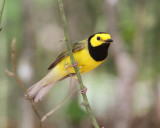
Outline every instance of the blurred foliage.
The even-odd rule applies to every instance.
[[[69,103],[71,104],[68,104],[66,112],[66,116],[67,114],[70,122],[71,120],[71,123],[75,126],[79,126],[82,120],[87,114],[84,110],[83,111],[79,104],[77,99],[75,98]]]

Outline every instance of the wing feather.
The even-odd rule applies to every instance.
[[[69,55],[69,51],[67,50],[66,50],[62,52],[56,59],[49,67],[48,70],[49,70],[55,67],[61,60]],[[84,40],[78,43],[74,43],[72,47],[72,53],[79,51],[85,48],[87,44],[87,42],[88,41]]]

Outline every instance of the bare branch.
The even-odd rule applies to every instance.
[[[14,73],[9,71],[7,68],[5,71],[8,76],[12,76],[13,78],[14,74]]]
[[[2,16],[4,8],[5,2],[5,0],[2,0],[0,3],[0,26],[1,24]],[[0,32],[2,29],[2,27],[0,27]]]
[[[62,0],[58,0],[59,7],[61,16],[64,29],[65,39],[66,37],[66,44],[68,48],[71,61],[73,65],[75,64],[75,60],[73,54],[72,55],[72,50],[69,36],[67,28],[66,18],[65,14]],[[95,128],[99,128],[98,124],[92,112],[90,105],[88,101],[88,99],[86,95],[87,94],[82,94],[83,99],[84,101],[82,102],[85,102],[85,107],[91,120],[94,127]],[[80,87],[83,91],[84,87],[81,76],[79,72],[79,68],[78,67],[74,67],[78,80]]]
[[[48,117],[51,115],[61,107],[72,95],[76,92],[78,91],[72,91],[71,93],[70,91],[63,101],[59,104],[53,109],[42,117],[41,122],[44,122],[47,118]]]
[[[74,93],[78,91],[71,88],[73,87],[72,77],[70,77],[70,86],[69,87],[67,96],[65,97],[63,101],[54,108],[49,112],[42,117],[41,122],[44,122],[47,118],[48,117],[50,116],[62,106]]]
[[[16,39],[14,39],[12,40],[11,49],[11,56],[12,68],[13,72],[11,72],[7,70],[6,71],[7,74],[14,77],[17,83],[22,90],[24,92],[28,99],[30,99],[28,94],[25,88],[22,83],[17,74],[17,70],[15,62],[15,47]],[[33,100],[29,100],[34,111],[39,120],[41,120],[41,117],[38,111],[32,101]],[[42,127],[41,122],[40,123],[40,128]]]

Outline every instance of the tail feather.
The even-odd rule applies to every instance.
[[[38,93],[36,93],[36,95],[32,98],[34,99],[34,103],[36,103],[40,101],[41,101],[41,100],[48,92],[55,84],[56,83],[51,83],[53,84],[50,84],[46,86],[45,86],[38,91]]]
[[[67,73],[62,74],[62,73],[60,74],[55,67],[51,72],[47,74],[44,78],[32,86],[27,90],[28,96],[29,94],[29,99],[32,99],[34,103],[36,103],[40,101],[41,101],[41,100],[54,85],[59,81],[60,81],[65,78],[69,77],[71,75],[67,75]]]
[[[29,99],[32,99],[34,103],[36,103],[42,100],[42,99],[48,92],[56,83],[57,82],[53,83],[52,83],[48,85],[43,86],[41,81],[37,83],[28,89],[27,92],[29,96]]]
[[[28,96],[29,94],[29,99],[30,99],[34,98],[37,93],[43,88],[42,81],[42,80],[38,82],[32,86],[27,90]]]

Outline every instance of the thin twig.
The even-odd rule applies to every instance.
[[[8,76],[12,76],[13,78],[14,75],[15,74],[7,69],[5,71]]]
[[[5,0],[2,0],[0,3],[0,24],[1,25],[2,16],[4,8],[5,2]],[[0,25],[0,31],[2,30],[2,27]]]
[[[72,51],[70,40],[67,28],[66,19],[66,18],[65,14],[62,0],[58,0],[59,7],[60,11],[63,24],[65,37],[66,39],[66,44],[68,48],[70,57],[72,64],[75,64],[75,60],[73,56]],[[92,112],[91,108],[89,104],[88,99],[86,95],[87,94],[82,94],[83,100],[84,100],[83,103],[88,113],[88,114],[92,121],[92,123],[94,127],[95,128],[99,128],[98,124]],[[78,67],[74,67],[79,83],[81,89],[83,90],[84,88],[83,82],[82,81],[81,76],[79,72],[79,68]]]
[[[25,88],[22,83],[17,74],[17,70],[15,62],[15,47],[16,39],[14,39],[12,40],[11,49],[11,56],[12,68],[13,72],[11,72],[7,70],[6,69],[6,73],[14,77],[19,86],[25,94],[26,95],[28,99],[30,99],[28,94]],[[41,120],[41,117],[38,111],[32,101],[33,100],[29,100],[34,111],[39,120]],[[42,125],[40,121],[40,128],[41,128]]]
[[[43,116],[41,120],[41,122],[44,122],[47,118],[48,117],[50,116],[64,104],[75,92],[78,92],[76,91],[75,91],[72,89],[73,85],[72,80],[72,76],[70,79],[70,85],[68,91],[68,93],[64,100],[54,108]]]
[[[41,122],[44,122],[47,118],[47,117],[51,115],[61,107],[72,95],[76,92],[78,91],[72,91],[71,93],[70,91],[63,101],[59,104],[53,109],[42,117]]]

